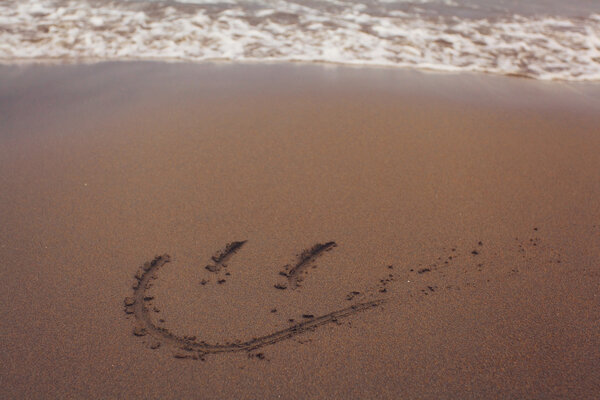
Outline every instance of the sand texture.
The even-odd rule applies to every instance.
[[[193,65],[132,62],[83,66],[0,67],[0,271],[3,281],[0,293],[0,398],[295,399],[596,398],[600,387],[600,87],[470,75],[423,74],[408,71],[291,65]]]

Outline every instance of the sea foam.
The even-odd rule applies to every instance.
[[[190,4],[174,3],[41,0],[0,1],[0,63],[39,62],[90,62],[112,60],[157,60],[258,62],[291,61],[370,65],[451,71],[475,71],[528,77],[541,80],[600,81],[600,13],[582,17],[509,15],[481,18],[461,18],[457,16],[433,16],[420,13],[417,6],[380,12],[361,3],[330,0],[328,7],[318,7],[282,0],[242,3],[225,0],[187,0]]]

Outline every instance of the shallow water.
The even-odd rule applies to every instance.
[[[473,71],[522,76],[543,80],[600,81],[600,3],[592,0],[577,0],[566,3],[555,0],[524,2],[513,0],[338,0],[316,1],[261,0],[247,1],[219,0],[139,1],[73,0],[0,1],[0,62],[73,62],[142,59],[163,60],[265,62],[321,62],[360,65],[374,65],[448,71]]]

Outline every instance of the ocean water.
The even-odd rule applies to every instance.
[[[318,62],[449,71],[474,71],[528,77],[541,80],[600,81],[600,0],[367,0],[168,0],[0,0],[0,63],[54,62],[71,63],[113,60],[157,60],[259,62]]]

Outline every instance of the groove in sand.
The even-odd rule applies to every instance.
[[[335,242],[331,241],[323,244],[318,243],[309,249],[304,250],[299,256],[298,261],[293,267],[289,266],[285,266],[286,270],[281,272],[281,274],[287,277],[289,282],[292,287],[297,287],[302,280],[301,274],[309,267],[310,263],[320,256],[324,252],[328,251],[337,246]]]
[[[216,263],[212,265],[210,264],[204,267],[211,272],[218,272],[222,267],[227,266],[223,263],[226,261],[242,247],[247,241],[245,240],[243,241],[234,241],[227,244],[225,248],[217,253],[210,258]]]

